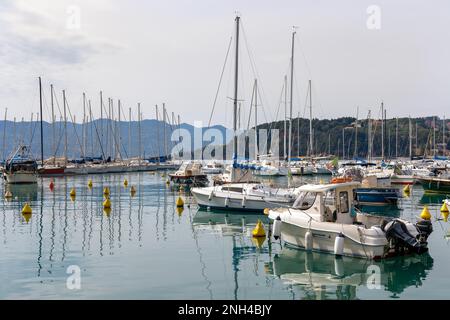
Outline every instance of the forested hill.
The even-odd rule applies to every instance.
[[[313,131],[313,146],[314,154],[319,155],[334,154],[342,158],[343,154],[342,140],[344,142],[345,158],[360,157],[366,157],[368,152],[368,120],[358,120],[359,125],[357,137],[357,150],[355,154],[355,118],[349,117],[335,119],[314,119],[312,123]],[[423,118],[411,118],[412,144],[413,156],[433,155],[433,116]],[[292,155],[307,155],[309,140],[309,119],[297,118],[293,120],[292,138],[293,142]],[[398,118],[398,133],[397,154],[400,158],[409,156],[409,118]],[[396,127],[397,119],[385,119],[385,158],[392,158],[396,156]],[[373,157],[381,156],[382,150],[381,120],[372,120]],[[435,142],[436,142],[436,155],[442,155],[443,145],[443,131],[444,121],[436,116]],[[282,120],[257,126],[266,129],[275,128],[280,130],[280,153],[283,149],[284,124]],[[445,132],[446,150],[450,150],[450,133],[450,120],[445,120]]]

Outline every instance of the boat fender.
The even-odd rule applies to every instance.
[[[242,207],[245,208],[246,204],[246,197],[244,196],[242,200]]]
[[[214,196],[214,191],[211,191],[210,195],[209,196],[208,200],[211,201],[213,196]]]
[[[343,255],[344,247],[344,235],[341,233],[336,236],[334,246],[334,254],[339,256]]]
[[[343,277],[344,275],[344,264],[342,258],[343,257],[335,257],[334,261],[335,273],[338,277]]]
[[[313,241],[312,232],[308,230],[305,234],[305,249],[309,251],[312,250],[313,246]]]
[[[273,227],[273,233],[272,231],[275,240],[278,240],[280,238],[281,234],[281,226],[282,222],[280,216],[276,216],[278,217],[274,220]]]
[[[225,207],[228,207],[229,202],[229,198],[227,198],[229,197],[225,198],[225,204],[224,202]]]

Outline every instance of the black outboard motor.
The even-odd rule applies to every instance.
[[[402,253],[406,253],[410,251],[420,254],[428,251],[426,239],[418,239],[412,235],[408,230],[406,226],[402,221],[397,219],[392,219],[394,220],[383,222],[382,228],[385,233],[388,240],[391,245],[391,248],[394,248],[396,254]]]
[[[421,220],[416,223],[416,227],[418,230],[422,239],[422,241],[426,241],[433,230],[432,224],[430,220],[421,219]]]

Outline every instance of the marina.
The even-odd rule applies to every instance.
[[[178,316],[215,316],[220,310],[208,305],[195,305],[188,300],[254,300],[247,305],[235,302],[221,305],[227,315],[275,316],[275,300],[417,300],[448,299],[450,253],[450,132],[447,60],[450,47],[439,39],[449,20],[413,3],[406,14],[390,4],[351,7],[347,4],[318,5],[302,1],[275,8],[262,1],[257,9],[243,3],[244,14],[237,10],[234,3],[218,4],[205,13],[209,3],[197,2],[119,4],[114,1],[47,4],[42,1],[8,1],[0,4],[1,51],[0,66],[6,75],[0,78],[1,137],[0,160],[0,300],[179,300]],[[433,16],[413,32],[403,26],[416,25],[420,15]],[[427,46],[422,46],[422,36],[427,35]]]

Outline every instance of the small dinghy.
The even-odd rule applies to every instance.
[[[298,188],[300,193],[292,207],[269,210],[269,217],[273,222],[273,235],[276,239],[280,237],[286,244],[315,251],[326,252],[341,256],[348,256],[372,259],[379,259],[401,254],[428,252],[427,239],[433,230],[430,220],[420,220],[416,224],[402,219],[365,214],[355,210],[353,193],[360,183],[349,182],[347,183],[320,185],[305,185]]]

